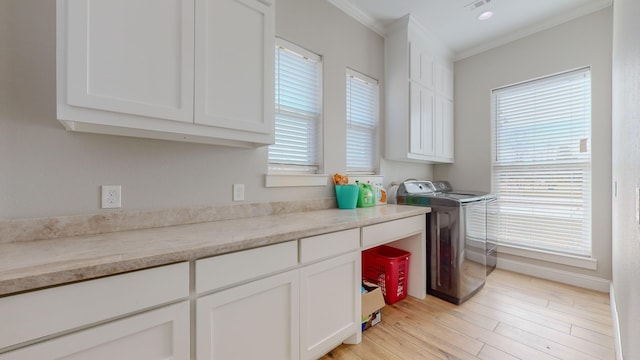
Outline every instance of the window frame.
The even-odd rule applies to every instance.
[[[348,132],[351,125],[349,115],[350,109],[350,105],[347,100],[351,97],[347,93],[345,97],[346,103],[345,112],[346,138],[345,143],[346,147],[345,150],[346,172],[350,174],[356,174],[367,175],[376,174],[379,168],[379,151],[380,145],[379,141],[380,117],[380,88],[379,81],[363,73],[351,68],[347,68],[345,77],[346,83],[345,90],[350,87],[350,82],[352,78],[367,84],[372,84],[375,89],[375,97],[373,107],[374,121],[373,132],[371,135],[371,141],[372,147],[369,154],[370,156],[371,168],[366,169],[362,168],[355,169],[349,167],[349,137]],[[366,134],[366,131],[361,132]]]
[[[591,150],[592,128],[593,130],[592,117],[593,99],[591,94],[592,80],[591,82],[592,72],[590,67],[584,67],[562,72],[502,87],[491,90],[491,180],[492,192],[497,193],[498,185],[496,181],[496,168],[519,167],[533,167],[540,166],[540,163],[525,165],[520,164],[502,165],[498,162],[498,130],[497,97],[496,93],[509,88],[525,86],[547,80],[552,81],[577,74],[587,74],[589,78],[589,115],[585,125],[589,127],[588,150],[588,162],[576,160],[567,162],[563,167],[581,167],[586,168],[587,182],[584,186],[582,194],[588,201],[588,206],[584,219],[585,223],[584,227],[588,229],[588,239],[583,239],[583,250],[588,252],[579,254],[575,253],[561,252],[556,249],[535,248],[512,243],[499,242],[501,252],[519,256],[523,256],[582,268],[595,269],[596,265],[596,260],[592,258],[593,254],[593,191],[592,187],[593,179],[593,154]],[[557,164],[553,164],[549,167],[560,166]]]
[[[277,77],[278,65],[278,52],[282,48],[307,59],[311,59],[317,62],[317,74],[318,90],[317,88],[318,112],[315,120],[315,164],[303,165],[273,162],[269,154],[271,144],[267,150],[267,160],[268,176],[273,175],[272,179],[284,179],[289,175],[293,176],[298,179],[302,176],[309,176],[313,177],[313,175],[326,176],[320,174],[323,169],[323,158],[324,142],[323,129],[324,123],[323,74],[324,60],[322,56],[282,38],[276,37],[275,41],[274,54],[275,61],[274,68]],[[291,185],[287,185],[288,182],[279,180],[271,181],[267,177],[267,186],[305,186],[307,185],[296,185],[300,180],[293,181]],[[274,98],[274,118],[278,116],[281,112],[278,102],[278,90],[275,89],[276,96]],[[274,119],[274,133],[277,138],[276,130],[277,119]],[[311,181],[310,185],[317,185],[317,180]],[[273,87],[277,86],[276,82]]]

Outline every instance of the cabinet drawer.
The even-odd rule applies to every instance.
[[[190,355],[189,326],[189,301],[182,302],[121,319],[50,340],[42,342],[0,355],[0,360],[33,360],[56,359],[113,359],[124,360],[159,359],[188,360]]]
[[[306,238],[300,240],[300,260],[303,264],[355,250],[359,248],[360,244],[360,232],[358,228]]]
[[[426,219],[425,215],[411,217],[364,227],[362,229],[362,247],[367,248],[386,243],[397,240],[425,231],[426,227]]]
[[[198,294],[266,275],[293,267],[297,265],[298,252],[297,241],[289,241],[289,242],[223,255],[217,256],[196,261],[196,291]]]
[[[12,345],[101,321],[189,296],[189,267],[187,262],[97,279],[8,297],[0,298],[0,317],[4,326],[0,326],[0,349]]]

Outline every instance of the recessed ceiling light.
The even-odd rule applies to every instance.
[[[495,14],[491,11],[485,11],[478,16],[478,20],[479,20],[483,21],[488,19],[492,17]]]

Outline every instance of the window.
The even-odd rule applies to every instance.
[[[500,243],[519,247],[587,257],[591,257],[591,92],[590,69],[586,68],[493,90],[494,149],[492,169],[493,175],[493,190],[498,196],[498,239]]]
[[[377,134],[378,112],[378,81],[373,79],[348,68],[346,79],[346,119],[347,123],[346,146],[347,172],[352,172],[372,174],[376,172],[377,154]]]
[[[322,65],[321,57],[286,41],[277,38],[276,44],[275,57],[275,144],[268,147],[269,172],[316,173],[320,167],[321,125],[322,106],[321,89],[322,78],[321,69]]]

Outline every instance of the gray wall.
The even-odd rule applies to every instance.
[[[232,183],[244,183],[246,188],[245,202],[259,202],[334,197],[333,187],[264,188],[264,177],[267,167],[267,149],[237,149],[204,145],[100,135],[67,133],[55,118],[55,1],[31,0],[1,0],[0,6],[0,148],[0,218],[21,218],[104,212],[99,207],[99,185],[122,185],[123,210],[164,208],[231,203]],[[349,66],[380,80],[384,79],[384,42],[382,38],[325,1],[309,0],[278,0],[276,10],[276,34],[324,56],[325,173],[345,172],[345,99],[345,67]],[[381,169],[387,183],[409,177],[431,177],[431,166],[393,163],[381,160]]]
[[[491,126],[490,109],[491,89],[555,73],[590,65],[592,69],[592,185],[594,189],[592,200],[593,223],[592,227],[593,255],[598,261],[598,269],[594,271],[564,266],[502,255],[502,258],[528,262],[572,272],[577,272],[606,279],[611,279],[611,205],[611,57],[612,35],[611,7],[510,43],[455,63],[455,165],[435,165],[435,177],[449,179],[455,187],[489,191],[491,187]]]
[[[616,0],[614,4],[613,45],[613,180],[617,182],[618,195],[613,197],[612,210],[613,286],[620,327],[623,355],[625,359],[640,359],[640,343],[637,338],[640,331],[640,228],[637,222],[635,212],[638,200],[635,191],[640,185],[640,46],[638,35],[640,31],[640,3],[636,0]]]

